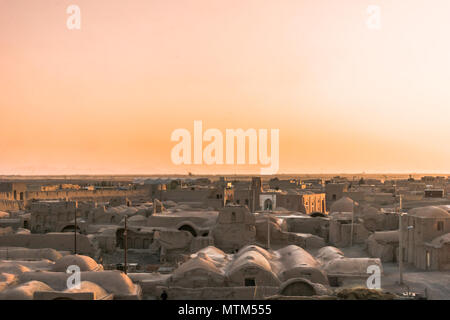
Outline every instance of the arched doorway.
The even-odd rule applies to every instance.
[[[182,226],[178,228],[178,230],[182,231],[186,231],[190,232],[195,238],[197,235],[197,234],[194,228],[189,225],[182,225]]]
[[[312,296],[317,294],[315,289],[313,285],[312,285],[308,282],[302,279],[291,279],[281,286],[280,290],[280,294],[286,296]]]
[[[61,231],[62,232],[74,232],[75,228],[75,226],[73,225],[68,225],[64,227]],[[77,233],[81,233],[81,231],[79,227],[77,225]]]
[[[264,210],[272,210],[273,206],[272,200],[270,199],[266,199],[264,202]]]

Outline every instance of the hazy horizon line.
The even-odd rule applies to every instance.
[[[321,172],[323,173],[315,172],[281,172],[270,175],[263,175],[255,173],[222,173],[217,173],[146,173],[71,173],[63,174],[65,173],[51,174],[46,173],[36,174],[37,173],[29,174],[20,173],[14,174],[0,174],[0,178],[5,177],[39,177],[43,176],[50,177],[84,176],[127,176],[131,177],[160,176],[236,176],[268,176],[295,175],[299,176],[304,175],[387,175],[385,176],[394,175],[433,175],[450,176],[450,173],[442,172]]]

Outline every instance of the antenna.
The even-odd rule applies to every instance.
[[[125,219],[124,232],[123,234],[124,238],[124,273],[127,274],[127,215],[125,215]]]
[[[74,213],[75,217],[74,222],[74,253],[76,256],[77,252],[77,217],[78,201],[75,201],[75,209]]]

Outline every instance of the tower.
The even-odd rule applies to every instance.
[[[250,202],[250,212],[254,212],[259,209],[259,203],[258,205],[259,198],[260,193],[261,195],[262,189],[262,184],[261,177],[252,177],[251,188],[250,197],[251,195]]]

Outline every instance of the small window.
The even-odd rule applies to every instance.
[[[443,231],[444,227],[444,222],[442,221],[438,221],[437,224],[437,231]]]
[[[244,283],[246,287],[254,287],[256,285],[255,278],[245,278],[245,283]]]

